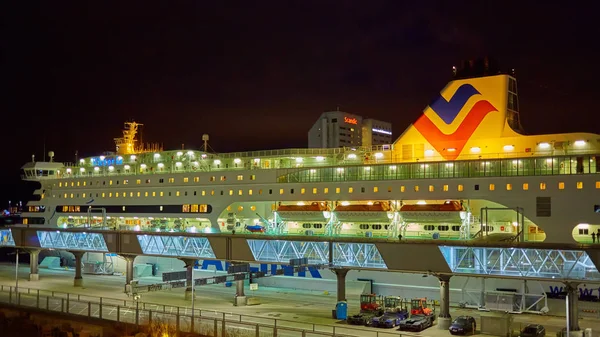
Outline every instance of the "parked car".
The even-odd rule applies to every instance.
[[[539,324],[528,324],[520,333],[520,337],[545,337],[546,330],[545,330],[544,326],[543,326]]]
[[[435,319],[435,315],[412,315],[410,318],[400,322],[398,330],[403,331],[409,331],[418,332],[423,330],[432,326]]]
[[[476,322],[474,317],[470,316],[459,316],[453,321],[449,328],[449,330],[452,335],[459,334],[465,334],[469,333],[474,334],[476,330]]]
[[[372,327],[392,328],[398,326],[400,322],[407,319],[409,315],[407,310],[401,310],[397,312],[387,312],[380,316],[373,317],[371,323]]]

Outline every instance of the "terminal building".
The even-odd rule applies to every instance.
[[[359,147],[369,147],[379,145],[393,144],[391,123],[377,120],[364,118],[360,116],[340,111],[331,111],[323,113],[311,128],[308,133],[308,148],[315,148]]]

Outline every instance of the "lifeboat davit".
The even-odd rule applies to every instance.
[[[280,205],[277,209],[277,213],[280,218],[285,221],[306,221],[323,222],[327,222],[328,220],[325,213],[330,212],[330,207],[326,203],[320,202],[313,202],[308,205]]]
[[[366,204],[338,205],[335,209],[336,216],[339,221],[358,222],[360,221],[365,222],[381,222],[386,223],[390,221],[391,217],[393,217],[393,210],[388,202],[376,202],[371,205]]]
[[[421,204],[404,205],[401,207],[399,212],[401,217],[404,222],[423,223],[442,223],[446,222],[455,223],[460,223],[466,216],[466,211],[460,203],[456,201],[447,201],[441,204],[429,204],[419,205]]]

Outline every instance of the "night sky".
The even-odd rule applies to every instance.
[[[209,133],[213,150],[220,152],[307,146],[307,131],[322,112],[337,109],[392,122],[395,138],[414,120],[451,77],[451,67],[460,61],[486,55],[496,58],[504,68],[516,68],[519,87],[522,123],[527,133],[600,132],[598,120],[598,85],[595,81],[600,75],[599,31],[594,11],[574,2],[560,2],[561,6],[535,2],[501,2],[505,7],[494,7],[486,1],[450,2],[443,6],[432,1],[289,1],[190,1],[56,2],[8,1],[2,4],[1,47],[2,112],[4,149],[0,167],[0,205],[6,205],[6,200],[26,200],[32,190],[19,182],[18,170],[34,154],[42,160],[44,147],[55,152],[57,161],[75,161],[75,150],[83,157],[114,149],[113,138],[120,136],[123,121],[131,119],[144,123],[144,141],[162,142],[167,149],[200,147],[202,133]]]

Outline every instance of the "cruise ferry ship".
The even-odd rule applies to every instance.
[[[211,153],[207,148],[164,151],[157,147],[145,147],[136,140],[140,123],[127,122],[114,151],[68,163],[56,162],[51,152],[49,162],[33,161],[22,166],[22,179],[39,182],[40,186],[22,214],[24,224],[68,228],[116,229],[137,231],[211,233],[223,232],[250,233],[257,236],[286,234],[358,237],[377,237],[504,241],[518,240],[557,243],[592,242],[592,233],[600,233],[600,138],[598,134],[578,133],[527,135],[521,129],[516,78],[510,73],[473,72],[458,72],[415,122],[408,127],[392,145],[365,148],[289,149],[228,153]],[[425,283],[420,277],[414,280],[408,275],[362,271],[357,277],[373,279],[376,283],[408,288]],[[492,281],[503,284],[515,281]],[[312,282],[308,287],[321,287]]]

